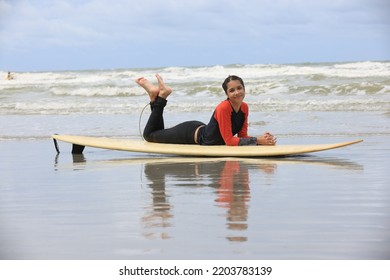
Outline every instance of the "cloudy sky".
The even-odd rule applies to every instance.
[[[375,60],[390,60],[390,1],[385,0],[184,0],[0,0],[0,71],[29,71],[132,68],[171,66],[188,66],[223,65],[236,63],[249,64],[356,61]]]

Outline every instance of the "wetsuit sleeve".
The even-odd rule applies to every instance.
[[[236,137],[232,134],[232,128],[231,117],[232,109],[229,103],[222,103],[216,108],[215,112],[214,117],[217,120],[220,132],[221,135],[224,141],[227,146],[238,146],[240,141],[240,138]]]
[[[246,138],[239,138],[240,140],[238,145],[240,146],[257,145],[257,138],[255,137],[250,137]]]
[[[245,119],[242,127],[238,134],[238,136],[240,140],[238,145],[241,146],[253,145],[257,145],[257,138],[248,136],[248,132],[247,134],[248,128],[248,119],[249,111],[248,107],[246,103],[243,103],[241,109],[245,116]]]

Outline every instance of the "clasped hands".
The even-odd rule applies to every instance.
[[[257,145],[275,145],[278,139],[268,132],[267,132],[261,136],[257,137]]]

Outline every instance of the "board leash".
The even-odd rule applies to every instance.
[[[151,104],[149,103],[145,105],[142,110],[139,117],[139,121],[138,125],[139,127],[139,131],[140,137],[144,140],[145,140],[141,131],[141,122],[143,113],[147,106]]]
[[[53,139],[54,145],[58,155],[59,153],[60,155],[60,152],[58,144],[56,139],[54,137]],[[58,135],[56,132],[55,135]]]

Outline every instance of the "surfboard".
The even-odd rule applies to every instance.
[[[121,139],[117,138],[67,135],[60,135],[56,134],[51,136],[54,140],[57,152],[59,152],[57,140],[73,144],[72,153],[82,153],[85,146],[90,147],[114,150],[145,153],[174,155],[187,156],[216,157],[268,157],[296,155],[321,151],[338,148],[362,142],[364,140],[358,140],[346,142],[327,144],[275,145],[277,146],[227,146],[223,145],[213,146],[188,145],[153,143],[141,140]]]

